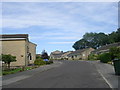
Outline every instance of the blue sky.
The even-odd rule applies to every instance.
[[[9,2],[10,3],[6,2],[2,3],[2,34],[29,34],[29,38],[31,42],[33,42],[37,44],[37,53],[41,53],[44,48],[49,54],[52,51],[56,50],[60,50],[64,51],[73,50],[72,46],[74,42],[82,38],[83,35],[87,32],[97,32],[112,33],[110,32],[115,31],[118,27],[117,22],[118,24],[118,11],[117,2],[68,2]]]

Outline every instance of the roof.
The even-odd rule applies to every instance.
[[[63,54],[63,52],[58,52],[60,53],[56,52],[58,53],[52,52],[51,52],[50,56],[56,58],[60,58]]]
[[[0,37],[5,38],[28,38],[28,34],[2,34],[4,35],[0,35]]]
[[[50,53],[52,54],[59,54],[64,52],[57,50],[52,52]]]
[[[70,56],[79,55],[81,53],[85,51],[87,49],[79,49],[81,50],[77,50],[67,55]]]
[[[77,50],[67,55],[68,56],[81,55],[79,54],[89,49],[93,49],[91,48],[85,48],[87,49],[83,49]]]
[[[9,40],[28,40],[28,42],[37,46],[37,44],[30,42],[28,38],[28,34],[4,34],[0,35],[0,40],[4,41]]]
[[[64,52],[62,55],[62,57],[66,56],[74,51],[66,51],[68,52]]]
[[[61,54],[52,54],[49,56],[56,58],[60,58],[62,56],[62,52]]]
[[[116,47],[120,46],[120,42],[115,43],[106,45],[105,45],[99,48],[92,52],[92,53],[96,53],[96,52],[109,50],[111,47]]]
[[[4,35],[0,35],[0,40],[20,40],[27,39],[28,41],[28,34],[2,34]]]
[[[29,41],[29,43],[30,43],[37,46],[38,45]]]

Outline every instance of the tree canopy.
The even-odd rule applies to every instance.
[[[102,32],[98,33],[92,33],[94,32],[86,33],[84,34],[82,39],[79,40],[75,42],[73,46],[72,47],[76,50],[87,48],[91,47],[95,49],[96,49],[104,45],[110,44],[111,43],[120,42],[120,28],[118,29],[117,29],[116,33],[115,31],[109,34],[106,34]]]
[[[16,60],[16,56],[13,56],[9,54],[8,55],[4,54],[0,55],[0,56],[2,60],[6,65],[7,63],[9,68],[10,68],[10,64],[11,62],[15,62]]]
[[[49,59],[49,57],[46,51],[44,49],[42,52],[41,58],[44,59]]]

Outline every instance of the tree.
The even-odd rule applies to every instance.
[[[4,54],[2,54],[1,56],[2,58],[2,62],[3,60],[6,65],[7,63],[9,70],[10,68],[10,64],[11,62],[15,62],[16,60],[16,56],[13,56],[9,54],[8,55]]]
[[[74,49],[77,50],[81,49],[88,48],[88,41],[84,40],[86,39],[82,39],[76,42],[75,43],[73,46]]]
[[[119,27],[115,33],[115,31],[110,34],[109,35],[109,42],[111,43],[120,42],[120,29]]]
[[[46,51],[44,49],[42,52],[41,58],[42,56],[42,59],[49,59],[49,57]]]
[[[117,31],[113,31],[113,32],[109,34],[101,33],[103,32],[97,33],[92,33],[94,32],[86,33],[84,34],[82,39],[79,40],[75,42],[73,46],[72,47],[76,50],[87,48],[91,47],[95,49],[96,49],[104,45],[111,44],[111,43],[120,42],[120,28],[118,28]]]
[[[75,50],[87,48],[91,47],[95,49],[101,47],[103,45],[109,44],[108,35],[107,35],[103,33],[96,33],[90,32],[92,33],[84,33],[86,34],[82,36],[84,37],[78,41],[74,43],[73,47]]]
[[[120,59],[120,47],[114,47],[110,48],[110,51],[109,51],[111,55],[112,59],[112,60],[116,58],[119,59]]]

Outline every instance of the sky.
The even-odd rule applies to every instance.
[[[75,42],[81,39],[83,35],[87,32],[103,32],[107,34],[117,30],[118,26],[118,3],[116,2],[3,2],[2,5],[2,25],[0,25],[2,29],[2,34],[29,34],[29,40],[34,43],[37,44],[37,53],[41,53],[44,49],[50,54],[50,52],[57,50],[64,51],[75,50],[71,47]]]

